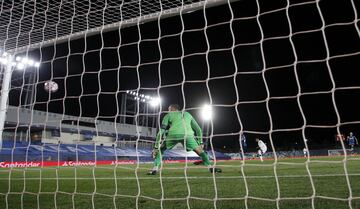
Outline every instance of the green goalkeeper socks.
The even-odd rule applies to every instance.
[[[157,154],[154,161],[154,166],[159,167],[160,167],[162,159],[162,154],[161,153],[157,153]]]
[[[206,166],[212,165],[212,164],[209,160],[207,153],[204,151],[198,156],[200,156],[202,160],[204,165],[208,165]]]

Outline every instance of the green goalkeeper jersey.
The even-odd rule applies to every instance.
[[[162,124],[160,130],[157,135],[156,139],[155,148],[158,148],[159,145],[162,137],[166,130],[167,134],[167,138],[175,138],[178,136],[184,137],[189,136],[195,136],[199,144],[202,144],[202,131],[200,127],[196,121],[192,116],[190,113],[186,112],[183,113],[179,111],[173,111],[175,112],[170,112],[166,114],[162,121]]]

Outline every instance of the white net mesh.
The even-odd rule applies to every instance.
[[[1,1],[0,16],[1,111],[0,120],[0,208],[231,208],[360,208],[360,183],[358,142],[360,114],[358,98],[360,87],[357,72],[359,68],[360,46],[358,9],[360,5],[354,0],[333,1],[295,0],[239,0],[139,1],[135,0],[113,1],[70,0],[56,1],[23,1]],[[201,126],[204,133],[204,148],[217,168],[222,168],[223,173],[209,173],[206,166],[192,164],[200,158],[193,152],[186,152],[183,145],[166,151],[161,169],[155,176],[146,176],[147,171],[152,168],[151,153],[156,135],[168,106],[178,103],[182,110],[191,113]],[[207,111],[201,119],[204,103],[214,118]],[[256,137],[264,142],[267,150],[255,141]]]
[[[138,21],[144,22],[145,21],[155,20],[160,16],[167,16],[177,14],[181,11],[193,10],[204,5],[204,1],[199,0],[175,1],[135,1],[131,0],[121,1],[89,1],[85,0],[83,1],[7,1],[3,1],[1,7],[1,34],[2,46],[6,50],[22,50],[30,45],[37,48],[39,45],[50,44],[63,41],[87,34],[95,34],[105,30],[113,30],[118,27],[132,25],[136,25]],[[207,2],[207,5],[214,5],[224,1],[212,0]]]

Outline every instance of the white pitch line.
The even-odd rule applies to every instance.
[[[46,178],[25,178],[25,180],[92,180],[95,178],[87,177],[75,177],[77,178],[71,177],[49,178],[44,177]],[[136,180],[137,178],[134,177],[121,177],[117,178],[111,177],[96,177],[97,180]],[[311,176],[314,177],[336,177],[345,176],[345,174],[315,174]],[[279,175],[276,177],[281,178],[306,178],[310,176],[308,175]],[[254,179],[271,178],[275,178],[275,176],[273,175],[269,175],[265,176],[246,176],[246,179]],[[243,179],[243,176],[216,176],[216,179]],[[211,176],[202,176],[204,177],[196,176],[190,177],[192,176],[186,178],[191,179],[213,179],[213,177]],[[155,177],[142,177],[138,178],[139,179],[144,180],[151,180],[158,179],[157,176],[153,176]],[[164,177],[163,175],[162,179],[185,179],[185,177]],[[355,173],[353,174],[348,174],[348,176],[360,176],[360,173]],[[24,178],[10,178],[12,180],[24,180]],[[4,178],[0,178],[0,180],[9,180],[9,178]]]

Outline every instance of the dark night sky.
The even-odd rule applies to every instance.
[[[157,21],[113,31],[44,48],[30,53],[34,57],[41,58],[41,65],[37,87],[36,109],[81,116],[105,118],[113,121],[119,110],[116,100],[120,101],[123,91],[140,89],[141,93],[155,93],[158,89],[163,100],[163,111],[170,103],[178,103],[191,112],[200,120],[194,108],[199,108],[211,99],[215,112],[215,118],[213,122],[213,142],[216,148],[226,146],[234,150],[239,149],[238,138],[241,128],[246,133],[252,147],[255,136],[259,136],[269,143],[270,119],[268,115],[266,99],[271,96],[268,105],[274,130],[285,129],[299,129],[291,131],[276,131],[271,135],[276,149],[290,149],[298,142],[297,148],[303,147],[303,138],[301,128],[305,123],[296,96],[300,90],[302,94],[299,101],[306,120],[305,136],[309,141],[309,148],[330,147],[335,146],[334,136],[338,120],[332,100],[333,85],[329,71],[331,72],[336,87],[357,87],[353,89],[336,90],[334,96],[341,123],[357,122],[353,124],[342,124],[340,130],[346,133],[352,131],[360,137],[359,123],[360,119],[360,80],[358,76],[360,67],[360,39],[354,23],[354,12],[350,0],[335,1],[327,0],[320,1],[320,8],[326,25],[325,32],[329,55],[327,56],[326,47],[321,29],[322,25],[321,17],[314,1],[300,0],[290,0],[291,6],[289,10],[290,24],[286,15],[286,0],[259,0],[261,14],[259,20],[265,38],[261,40],[261,32],[256,16],[258,10],[255,0],[245,0],[230,4],[234,17],[231,22],[231,13],[228,5],[206,9],[206,22],[203,10],[160,20],[160,29]],[[43,89],[43,83],[47,80],[54,80],[60,84],[59,91],[49,96]],[[12,91],[12,104],[18,103],[19,91]],[[331,128],[315,128],[311,125],[332,126]],[[293,51],[291,41],[295,44],[296,57]],[[358,53],[350,56],[335,57],[352,53]],[[270,94],[267,93],[264,77]],[[238,110],[240,122],[237,117],[236,108]],[[306,94],[314,92],[324,92],[316,94]],[[296,74],[298,78],[300,89],[297,84]],[[231,31],[234,35],[234,46]],[[292,36],[289,36],[291,26]]]

